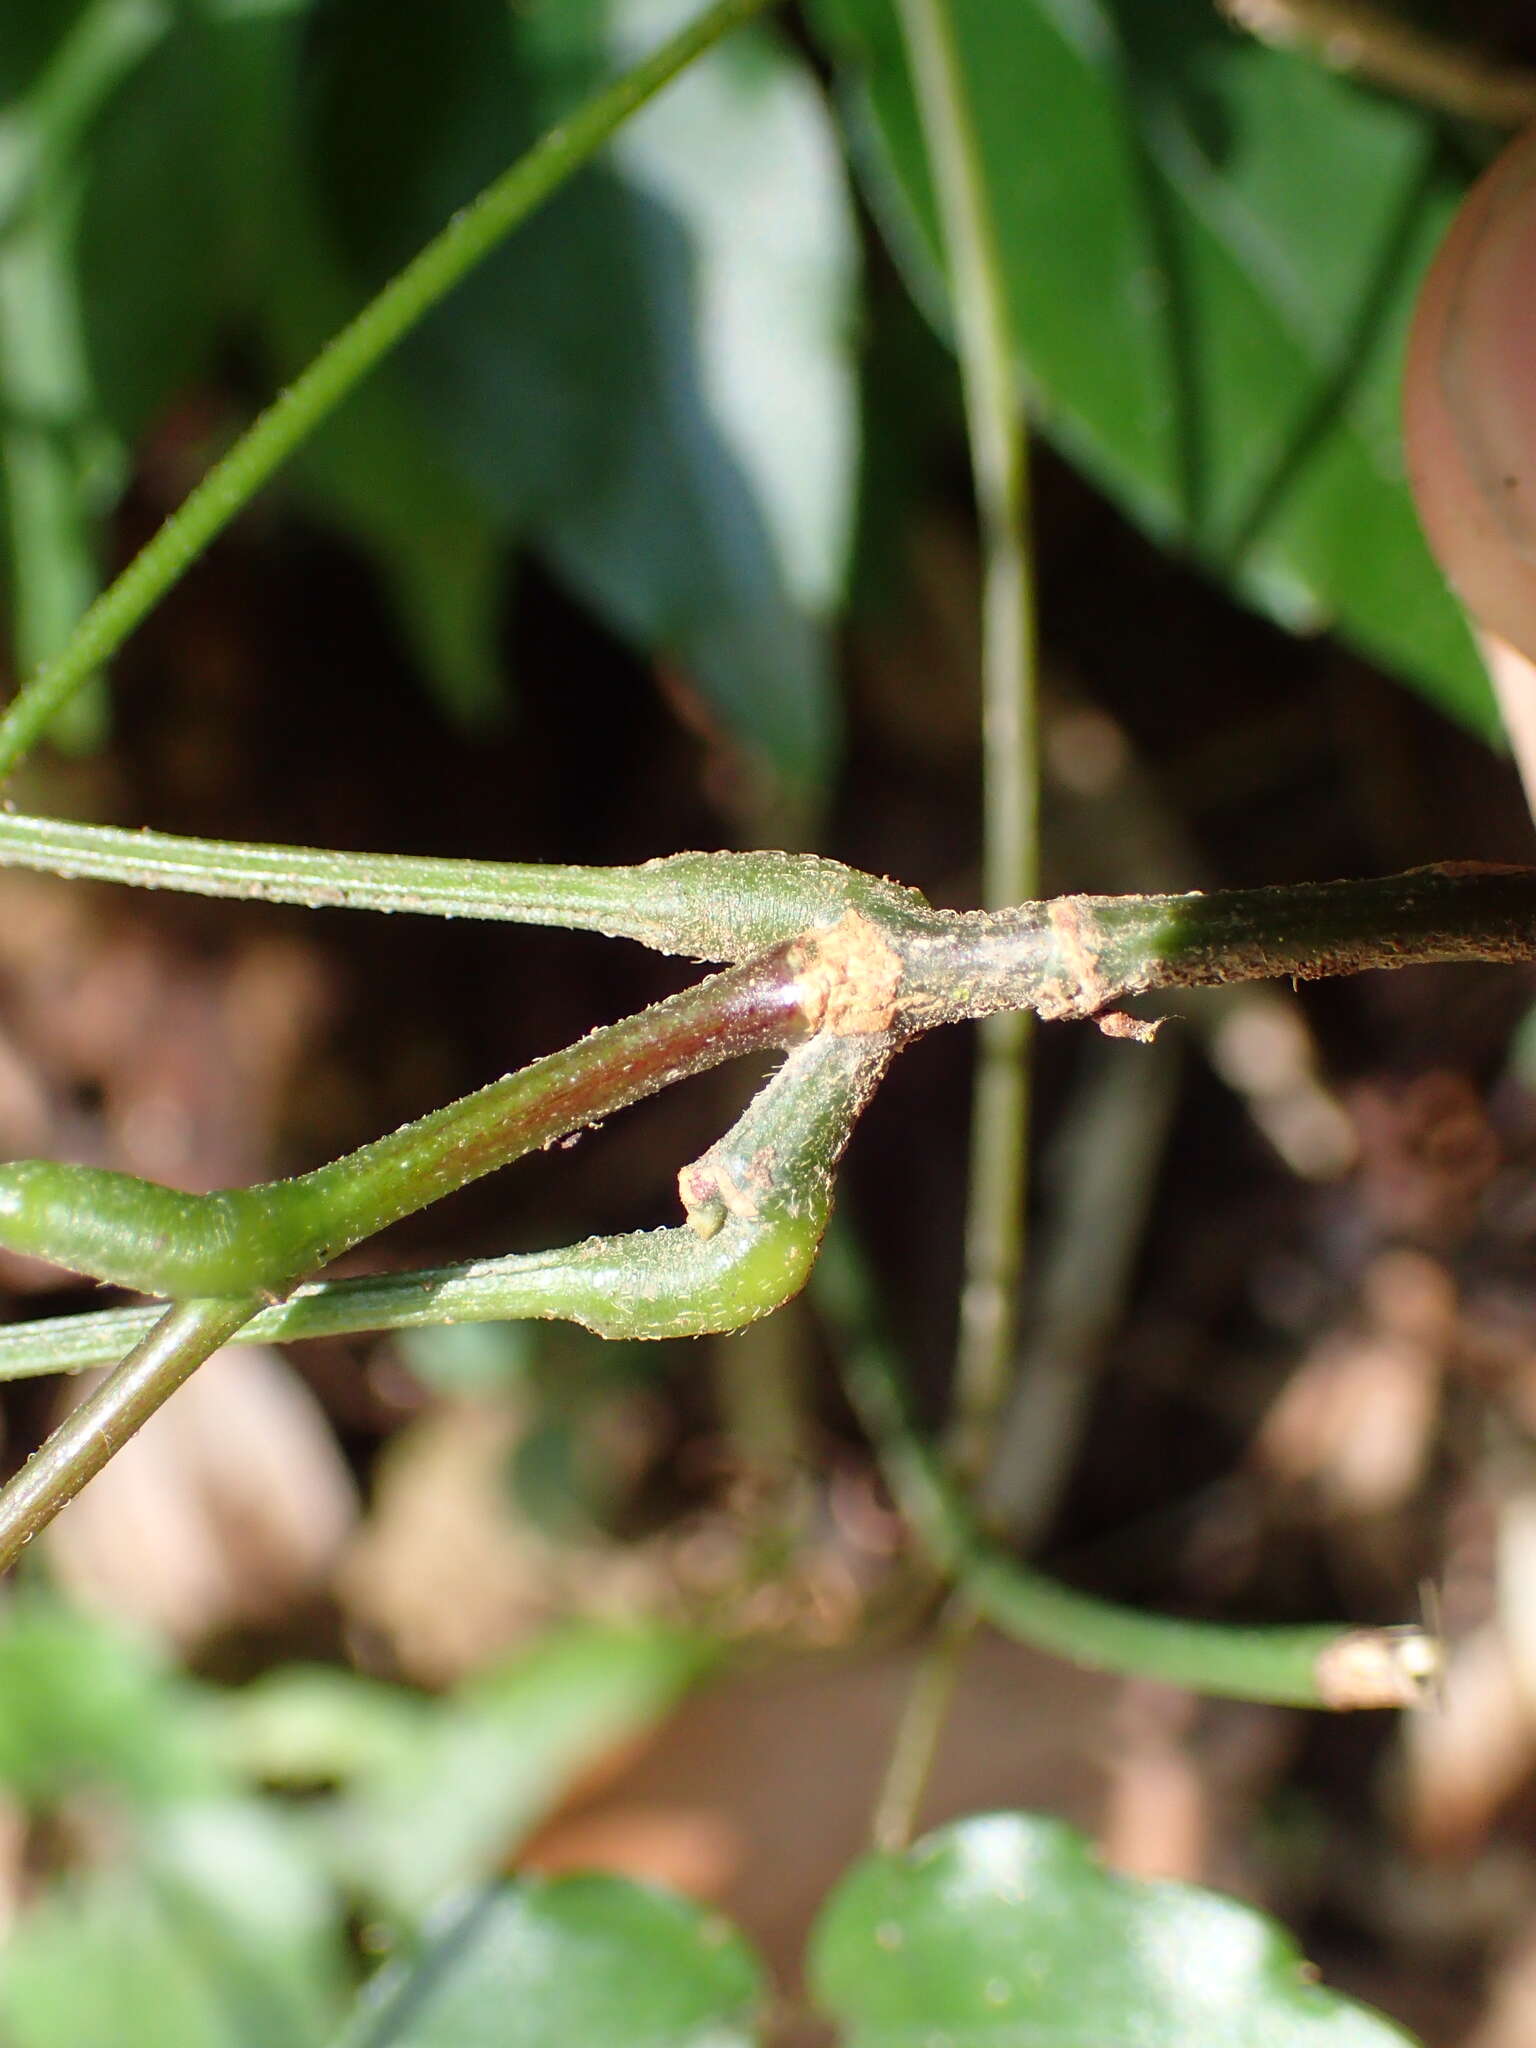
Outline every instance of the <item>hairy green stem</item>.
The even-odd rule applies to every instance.
[[[1026,435],[1015,344],[987,182],[948,0],[898,0],[941,227],[973,470],[983,564],[982,632],[984,903],[993,911],[1032,897],[1038,885],[1037,660]],[[1025,1247],[1031,1023],[1028,1013],[1014,1010],[983,1021],[979,1032],[972,1115],[965,1249],[948,1449],[958,1472],[978,1477],[1010,1384]]]
[[[590,1241],[568,1250],[500,1261],[498,1316],[565,1316],[609,1337],[656,1338],[740,1327],[777,1307],[804,1283],[830,1210],[834,1168],[858,1116],[891,1055],[888,1038],[821,1033],[792,1051],[727,1135],[684,1172],[680,1182],[689,1222],[674,1229]],[[303,1307],[320,1312],[306,1332],[299,1303],[260,1313],[264,1296],[250,1289],[230,1298],[186,1301],[152,1316],[129,1355],[64,1423],[0,1495],[0,1569],[75,1494],[217,1346],[244,1329],[245,1336],[320,1334],[326,1305],[348,1303],[327,1327],[359,1327],[376,1325],[379,1293],[406,1297],[406,1321],[452,1293],[462,1276],[451,1272],[312,1291]],[[124,1316],[74,1319],[103,1333],[123,1334]]]
[[[823,1033],[794,1050],[729,1132],[681,1177],[689,1223],[674,1229],[590,1241],[569,1250],[498,1261],[497,1316],[559,1315],[614,1337],[660,1337],[739,1327],[781,1304],[806,1278],[829,1212],[835,1163],[891,1052],[886,1040]],[[130,1324],[142,1329],[134,1348],[0,1494],[0,1570],[217,1346],[242,1330],[248,1338],[377,1326],[381,1294],[404,1306],[400,1320],[441,1319],[443,1298],[458,1299],[466,1317],[483,1305],[486,1268],[311,1290],[305,1299],[265,1310],[259,1293],[179,1303],[173,1309],[72,1319],[79,1344],[70,1363],[85,1364],[93,1340],[121,1338]]]
[[[389,1275],[310,1283],[252,1316],[242,1335],[251,1342],[288,1341],[368,1332],[537,1317],[573,1320],[601,1335],[630,1340],[704,1335],[734,1330],[777,1307],[797,1291],[812,1265],[831,1205],[832,1173],[855,1120],[891,1053],[883,1040],[822,1034],[792,1052],[731,1130],[684,1175],[693,1220],[675,1228],[591,1238],[575,1246]],[[151,1331],[166,1313],[160,1306],[97,1311],[0,1327],[0,1382],[110,1363]]]
[[[903,998],[911,1022],[939,1022],[1027,1005],[1044,1018],[1096,1016],[1127,997],[1157,990],[1275,978],[1312,979],[1382,968],[1461,961],[1512,962],[1536,958],[1536,870],[1455,861],[1382,878],[1174,895],[1065,897],[993,915],[978,913],[950,920],[906,944]]]
[[[488,252],[590,159],[624,122],[715,41],[766,7],[772,0],[716,0],[662,46],[552,129],[465,208],[344,328],[219,461],[109,588],[86,611],[66,645],[23,689],[0,721],[0,779],[9,775],[80,686],[103,665],[218,534],[353,388]]]
[[[553,926],[633,939],[656,950],[708,961],[742,961],[819,924],[832,924],[848,907],[860,908],[884,924],[914,928],[935,915],[918,892],[859,872],[827,858],[773,851],[680,853],[629,867],[591,868],[364,853],[200,839],[0,812],[0,866],[212,897]]]
[[[258,1290],[273,1299],[356,1243],[529,1151],[681,1079],[739,1055],[795,1044],[811,1030],[789,948],[781,948],[702,982],[299,1178],[203,1195],[183,1193],[111,1171],[32,1160],[0,1166],[0,1244],[128,1287],[182,1298]]]
[[[1051,1017],[1085,1016],[1137,992],[1280,977],[1306,978],[1449,960],[1515,961],[1536,957],[1536,870],[1455,861],[1387,877],[1205,893],[1065,897],[989,913],[936,910],[918,891],[820,857],[769,852],[680,853],[636,866],[603,869],[435,859],[209,841],[0,812],[0,865],[219,897],[553,925],[603,933],[698,958],[742,960],[855,910],[885,934],[902,955],[903,983],[897,999],[905,1029],[920,1029],[1015,1008]]]

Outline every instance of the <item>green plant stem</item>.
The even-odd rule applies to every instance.
[[[549,924],[626,936],[657,948],[709,959],[744,959],[854,909],[878,927],[903,956],[903,985],[897,999],[905,1030],[919,1030],[1018,1007],[1049,1017],[1086,1017],[1130,995],[1164,988],[1323,976],[1454,960],[1518,961],[1536,957],[1536,870],[1454,862],[1383,877],[1246,890],[1061,898],[993,912],[937,911],[917,891],[816,856],[775,853],[682,854],[627,868],[569,868],[510,863],[478,863],[207,841],[0,812],[0,864],[205,895]]]
[[[1127,997],[1158,990],[1277,978],[1308,979],[1439,962],[1512,962],[1536,958],[1536,870],[1453,862],[1386,877],[1260,889],[1148,896],[1070,896],[1001,913],[950,917],[904,944],[903,1003],[913,1021],[948,1021],[1025,1005],[1045,1018],[1096,1017]]]
[[[518,1157],[677,1081],[741,1054],[786,1047],[806,1038],[811,1030],[791,949],[781,948],[702,982],[298,1178],[198,1196],[111,1171],[31,1160],[0,1166],[0,1243],[124,1286],[180,1298],[257,1290],[274,1299],[353,1245]]]
[[[1038,884],[1037,660],[1026,430],[1009,312],[986,179],[948,0],[898,0],[946,257],[977,507],[983,572],[981,660],[985,908],[995,911],[1035,895]],[[1032,1014],[1017,1009],[987,1017],[979,1023],[972,1107],[964,1258],[946,1455],[953,1471],[970,1485],[980,1481],[1011,1387],[1026,1244]],[[874,1823],[877,1847],[894,1847],[908,1837],[973,1623],[963,1606],[952,1601],[925,1658],[901,1724]]]
[[[891,1055],[888,1042],[822,1033],[790,1054],[727,1135],[686,1171],[693,1220],[680,1227],[593,1238],[575,1246],[392,1275],[312,1283],[253,1315],[244,1333],[250,1341],[288,1340],[454,1323],[552,1317],[574,1320],[603,1335],[627,1340],[708,1334],[741,1328],[796,1293],[811,1268],[831,1204],[833,1170],[862,1106]],[[100,1311],[0,1328],[0,1380],[83,1369],[115,1360],[154,1328],[165,1310],[148,1307]],[[751,1189],[751,1204],[714,1213],[714,1192]]]
[[[914,927],[935,915],[918,893],[813,855],[766,852],[681,853],[631,867],[591,868],[364,853],[208,840],[0,812],[0,866],[222,898],[547,925],[632,939],[657,950],[709,961],[742,961],[857,906],[883,922]]]
[[[119,1448],[217,1348],[235,1334],[261,1305],[261,1295],[253,1293],[242,1297],[182,1302],[160,1313],[126,1359],[68,1416],[0,1493],[0,1571],[14,1563],[27,1543],[103,1468]]]
[[[818,1300],[841,1325],[843,1371],[849,1396],[878,1450],[886,1480],[930,1559],[952,1579],[959,1600],[1006,1635],[1091,1668],[1156,1678],[1208,1694],[1335,1710],[1412,1704],[1423,1698],[1438,1669],[1438,1647],[1421,1629],[1249,1628],[1180,1620],[1130,1610],[1069,1589],[1022,1565],[982,1534],[964,1497],[912,1422],[900,1370],[870,1304],[857,1302],[857,1275],[844,1266],[819,1287]],[[892,1827],[914,1808],[918,1789],[910,1772],[903,1782],[889,1781],[883,1809]],[[909,1736],[914,1764],[922,1762],[923,1718],[919,1716]],[[932,1688],[936,1700],[943,1669],[936,1660]]]
[[[23,689],[0,720],[0,779],[9,775],[78,688],[103,665],[217,535],[352,389],[492,248],[589,160],[626,120],[718,39],[770,4],[771,0],[716,0],[662,46],[552,129],[465,208],[344,328],[219,461],[109,588],[86,611],[66,645]]]
[[[1329,68],[1355,75],[1450,115],[1502,126],[1518,126],[1536,117],[1536,73],[1521,65],[1489,63],[1475,51],[1430,34],[1363,0],[1218,0],[1223,12],[1237,25],[1275,46],[1304,48]]]
[[[871,1825],[871,1840],[875,1850],[890,1853],[906,1848],[917,1832],[922,1801],[931,1775],[943,1729],[979,1619],[970,1601],[953,1596],[945,1605],[931,1639],[926,1644],[907,1696],[886,1766]]]
[[[941,226],[976,494],[983,569],[982,630],[984,901],[994,911],[1033,896],[1038,886],[1037,660],[1026,431],[1015,345],[987,183],[948,0],[898,0]],[[1010,1385],[1025,1248],[1031,1016],[1016,1010],[985,1020],[980,1027],[973,1098],[965,1249],[948,1450],[958,1473],[978,1478]]]
[[[300,1180],[218,1196],[181,1196],[212,1217],[214,1254],[228,1266],[221,1298],[180,1299],[0,1492],[0,1570],[63,1507],[200,1363],[311,1265],[514,1156],[717,1061],[806,1037],[798,992],[781,955],[732,968],[525,1070]],[[758,1170],[761,1152],[801,1136],[804,1152],[789,1172],[794,1221],[809,1221],[813,1187],[821,1186],[824,1201],[810,1236],[798,1243],[801,1279],[814,1254],[837,1155],[889,1052],[885,1044],[823,1034],[800,1050],[840,1064],[834,1086],[792,1097],[788,1121],[773,1114],[784,1093],[781,1072],[759,1095],[749,1161],[701,1161],[718,1180]],[[773,1306],[794,1271],[777,1241],[768,1245],[768,1273],[753,1256],[724,1268],[737,1322]],[[61,1206],[70,1206],[76,1191],[116,1184],[131,1201],[175,1192],[71,1167],[42,1167],[61,1178]],[[590,1296],[624,1296],[637,1277],[626,1265],[590,1261],[583,1275]],[[88,1234],[92,1216],[69,1220]]]

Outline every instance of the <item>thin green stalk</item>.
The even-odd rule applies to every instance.
[[[861,1296],[857,1265],[843,1256],[817,1270],[817,1303],[836,1328],[845,1387],[880,1457],[881,1467],[900,1507],[931,1561],[953,1581],[957,1599],[1006,1635],[1091,1668],[1157,1678],[1207,1694],[1337,1710],[1412,1704],[1423,1698],[1438,1668],[1438,1646],[1420,1628],[1358,1629],[1337,1626],[1252,1628],[1179,1620],[1130,1610],[1065,1587],[1021,1564],[981,1532],[968,1503],[912,1421],[899,1365],[872,1302]],[[916,1795],[909,1783],[902,1796],[909,1811]]]
[[[786,1047],[804,1039],[811,1029],[790,949],[781,948],[710,978],[296,1179],[193,1195],[113,1171],[31,1159],[0,1165],[0,1243],[120,1285],[182,1299],[257,1290],[274,1299],[360,1241],[521,1156],[671,1084],[742,1054]]]
[[[1301,980],[1452,961],[1516,962],[1536,957],[1536,870],[1450,861],[1386,877],[1173,895],[1067,896],[1001,913],[941,919],[904,944],[903,1002],[928,1025],[1028,1004],[1043,1018],[1100,1018],[1115,1035],[1135,1035],[1112,1005],[1150,991],[1286,978]]]
[[[1017,357],[986,177],[947,0],[900,0],[900,11],[941,223],[976,493],[983,564],[982,634],[984,905],[993,911],[1034,896],[1037,886],[1036,626],[1031,551],[1026,427],[1017,374]],[[1010,1383],[1024,1255],[1031,1018],[1019,1011],[988,1020],[980,1027],[973,1108],[965,1259],[948,1449],[958,1472],[978,1477]]]
[[[542,1317],[569,1319],[610,1338],[641,1340],[738,1330],[797,1293],[812,1266],[831,1206],[834,1171],[849,1134],[892,1053],[887,1039],[821,1032],[792,1051],[728,1132],[679,1178],[690,1221],[672,1228],[593,1238],[573,1246],[400,1274],[310,1284],[254,1315],[244,1334],[250,1341],[284,1340],[456,1323]],[[0,1328],[0,1381],[110,1362],[150,1332],[165,1312],[159,1307],[102,1311]]]
[[[198,1365],[296,1278],[295,1257],[314,1264],[498,1161],[724,1056],[799,1037],[792,983],[771,955],[765,963],[731,970],[500,1084],[299,1181],[222,1196],[185,1196],[121,1176],[41,1165],[59,1186],[42,1222],[99,1237],[107,1188],[134,1208],[133,1225],[154,1259],[187,1265],[187,1247],[172,1244],[190,1214],[205,1224],[222,1296],[181,1300],[142,1334],[134,1349],[0,1493],[0,1571]],[[758,1094],[731,1133],[688,1171],[689,1225],[510,1261],[524,1292],[515,1313],[569,1315],[608,1335],[661,1336],[683,1329],[736,1326],[776,1306],[804,1280],[825,1221],[836,1159],[891,1050],[887,1040],[823,1032],[801,1044]],[[147,1272],[113,1276],[160,1289],[160,1277]],[[5,1217],[5,1240],[24,1242],[15,1214]],[[70,1214],[95,1192],[94,1213]],[[26,1168],[0,1169],[8,1182]]]
[[[1033,896],[1038,886],[1037,660],[1026,427],[1017,374],[1017,358],[987,182],[947,0],[898,0],[947,263],[982,549],[981,662],[985,908],[995,911]],[[971,1123],[964,1264],[946,1456],[955,1473],[972,1485],[981,1479],[1010,1392],[1026,1246],[1032,1014],[1018,1010],[983,1018],[978,1029]],[[911,1826],[973,1622],[953,1601],[930,1648],[904,1715],[875,1820],[877,1845],[895,1846]]]
[[[630,867],[596,868],[364,853],[200,839],[0,812],[0,866],[222,898],[550,925],[632,939],[660,951],[713,961],[742,961],[857,906],[878,919],[913,925],[935,915],[918,893],[814,855],[764,852],[681,853]]]
[[[505,236],[589,160],[628,118],[722,36],[771,4],[771,0],[717,0],[644,60],[553,128],[452,220],[330,343],[230,449],[115,581],[86,611],[64,648],[23,689],[0,721],[0,779],[9,775],[76,690],[103,665],[216,536],[375,364]]]
[[[917,1832],[922,1802],[933,1768],[942,1732],[976,1627],[976,1614],[968,1601],[948,1600],[931,1639],[926,1644],[907,1696],[881,1784],[870,1831],[875,1850],[890,1853],[906,1848]]]
[[[1475,50],[1434,35],[1363,0],[1217,0],[1234,24],[1279,47],[1304,49],[1329,68],[1364,79],[1444,113],[1465,119],[1515,128],[1536,117],[1536,71],[1513,63],[1492,63]]]
[[[250,1320],[263,1298],[253,1293],[241,1297],[180,1302],[163,1313],[116,1369],[66,1418],[0,1493],[0,1572],[12,1566],[27,1543],[60,1512],[197,1367]]]

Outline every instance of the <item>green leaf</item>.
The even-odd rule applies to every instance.
[[[1485,735],[1498,730],[1490,693],[1462,621],[1421,541],[1403,478],[1397,394],[1404,335],[1417,282],[1460,190],[1429,116],[1228,30],[1202,0],[1009,0],[955,0],[953,15],[993,206],[1024,378],[1045,431],[1157,538],[1188,550],[1242,595],[1296,631],[1332,627]],[[856,99],[875,209],[920,298],[945,321],[933,205],[895,10],[884,0],[820,0],[815,9]]]
[[[1126,1880],[1099,1867],[1082,1838],[1058,1822],[1025,1815],[1002,1814],[970,1819],[935,1833],[903,1854],[871,1857],[853,1869],[830,1898],[812,1939],[811,1976],[818,2003],[841,2023],[846,2048],[1117,2048],[1410,2048],[1409,2037],[1387,2021],[1310,1981],[1288,1937],[1246,1906],[1184,1885]]]
[[[166,31],[105,105],[79,161],[81,203],[73,244],[85,358],[96,411],[124,442],[136,439],[171,395],[206,368],[230,284],[222,260],[226,211],[221,169],[222,104],[212,31],[197,8],[177,8]]]
[[[652,1728],[699,1675],[709,1656],[697,1637],[663,1628],[595,1625],[566,1627],[514,1659],[464,1685],[434,1712],[414,1745],[379,1755],[379,1767],[361,1774],[330,1820],[341,1868],[382,1912],[409,1920],[418,1918],[451,1891],[493,1873],[537,1821],[562,1799],[574,1778],[614,1747]]]
[[[462,471],[615,629],[681,670],[725,732],[805,804],[829,772],[835,723],[821,621],[841,589],[848,541],[854,432],[850,334],[854,257],[846,193],[829,124],[809,72],[768,31],[745,31],[705,58],[627,129],[609,158],[562,194],[457,290],[406,350],[406,366]],[[408,0],[344,0],[333,11],[318,143],[338,230],[361,278],[376,285],[523,145],[686,12],[675,0],[578,0],[562,7],[508,8],[499,0],[449,0],[429,14]]]
[[[338,2048],[600,2048],[750,2048],[759,2038],[753,2019],[763,1999],[759,1968],[742,1940],[724,1921],[686,1902],[610,1877],[581,1877],[503,1886],[461,1909],[419,1957],[383,1973]]]
[[[166,0],[97,0],[69,9],[22,0],[0,16],[0,444],[12,587],[12,635],[18,666],[27,672],[56,653],[99,589],[98,528],[116,502],[127,474],[126,450],[173,394],[207,365],[230,291],[231,194],[225,146],[229,111],[219,25],[202,7],[175,7]],[[77,746],[99,738],[103,705],[77,698],[54,735]]]
[[[288,1664],[276,1668],[246,1685],[230,1690],[204,1690],[201,1703],[210,1749],[227,1768],[241,1777],[274,1785],[306,1788],[361,1779],[377,1780],[408,1766],[411,1753],[428,1735],[434,1714],[441,1711],[432,1701],[407,1689],[335,1667]]]
[[[406,638],[443,708],[467,724],[482,724],[500,714],[506,698],[498,645],[507,553],[505,525],[485,496],[463,477],[435,438],[397,361],[376,367],[299,453],[288,478],[310,510],[372,557]],[[251,12],[229,0],[218,38],[230,117],[224,152],[230,167],[231,205],[243,250],[241,311],[263,339],[274,384],[287,383],[356,312],[365,295],[333,244],[310,161],[305,123],[308,46],[305,0],[284,0]]]
[[[345,2003],[346,1955],[340,1912],[327,1890],[297,1854],[275,1819],[246,1804],[175,1808],[156,1817],[127,1859],[60,1882],[10,1933],[0,1964],[0,2029],[8,2048],[287,2048],[316,2048],[331,2035]]]
[[[82,1785],[111,1790],[137,1802],[155,1804],[211,1791],[221,1777],[202,1738],[191,1688],[160,1661],[147,1645],[53,1600],[32,1596],[15,1600],[0,1623],[0,1783],[30,1805],[46,1805],[78,1791]]]
[[[26,673],[57,650],[98,589],[95,524],[121,488],[122,449],[100,410],[92,378],[77,259],[80,224],[91,202],[83,159],[114,105],[165,42],[171,15],[155,0],[101,0],[67,9],[25,0],[0,12],[0,456],[11,601],[11,636],[18,668]],[[98,736],[103,706],[94,691],[61,721],[58,735],[70,744],[87,745]]]

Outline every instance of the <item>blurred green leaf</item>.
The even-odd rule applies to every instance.
[[[506,701],[497,641],[506,575],[506,524],[429,431],[419,402],[398,363],[386,362],[371,373],[299,454],[289,478],[316,516],[358,544],[374,561],[405,636],[439,701],[449,713],[472,725],[495,718]],[[231,122],[224,149],[244,253],[242,313],[262,338],[275,384],[286,383],[358,311],[365,295],[334,246],[318,195],[306,135],[307,0],[287,0],[252,11],[229,1],[219,43]]]
[[[564,1797],[574,1779],[615,1747],[653,1727],[708,1664],[709,1651],[697,1637],[661,1627],[593,1625],[563,1627],[530,1650],[467,1683],[436,1708],[415,1744],[379,1758],[377,1768],[362,1772],[325,1822],[341,1870],[382,1912],[413,1921],[437,1905],[445,1894],[495,1872],[536,1822]]]
[[[204,1690],[201,1700],[210,1748],[223,1765],[241,1777],[280,1786],[310,1787],[381,1778],[408,1766],[411,1752],[425,1737],[437,1705],[420,1694],[335,1667],[286,1664],[237,1689]]]
[[[1462,621],[1422,543],[1405,487],[1397,419],[1400,354],[1416,284],[1460,190],[1429,116],[1228,30],[1203,0],[1010,0],[955,0],[953,14],[992,199],[1025,380],[1044,429],[1157,538],[1184,547],[1251,601],[1297,631],[1333,627],[1485,735],[1498,730],[1490,692]],[[896,14],[886,0],[814,0],[813,8],[855,96],[873,204],[916,291],[944,322],[933,206]]]
[[[465,473],[614,627],[679,668],[727,733],[803,803],[813,798],[830,768],[835,720],[820,622],[841,588],[847,550],[854,435],[850,332],[855,248],[835,140],[809,73],[766,31],[737,33],[628,127],[606,164],[571,186],[458,289],[407,349],[406,365]],[[524,145],[687,11],[674,0],[577,0],[566,6],[508,10],[499,0],[450,0],[428,13],[406,0],[344,0],[330,12],[319,147],[339,231],[361,277],[376,285]]]
[[[384,1971],[337,2048],[600,2048],[748,2048],[760,2038],[754,2021],[763,1996],[758,1964],[729,1925],[689,1903],[612,1878],[593,1876],[503,1886],[462,1908],[415,1960]]]
[[[225,188],[221,172],[223,106],[212,28],[198,8],[177,7],[167,28],[104,106],[83,152],[76,159],[81,198],[72,241],[89,389],[100,416],[125,443],[137,438],[168,399],[208,362],[230,285],[224,262]]]
[[[0,2032],[9,2048],[306,2048],[316,2048],[331,2035],[345,2003],[347,1969],[341,1918],[335,1901],[295,1851],[277,1820],[248,1805],[177,1807],[156,1816],[126,1859],[61,1881],[10,1933],[0,1963]]]
[[[1058,1822],[1025,1815],[1001,1814],[967,1820],[935,1833],[903,1854],[869,1857],[844,1879],[823,1911],[812,1943],[811,1976],[818,2003],[841,2023],[846,2048],[907,2048],[941,2041],[952,2048],[1263,2048],[1411,2048],[1410,2038],[1390,2023],[1309,1980],[1290,1940],[1250,1908],[1188,1886],[1127,1880],[1099,1867],[1082,1838]]]
[[[85,1787],[110,1790],[146,1805],[208,1794],[223,1781],[197,1721],[193,1690],[146,1645],[95,1619],[47,1598],[17,1598],[0,1621],[0,1783],[28,1805],[51,1805]]]
[[[103,0],[72,8],[23,0],[0,13],[0,480],[4,500],[13,646],[18,669],[26,673],[56,651],[97,591],[96,522],[117,495],[123,470],[121,445],[101,411],[94,386],[77,258],[81,222],[91,202],[84,164],[115,104],[166,42],[172,16],[157,0]],[[99,735],[104,708],[98,692],[76,699],[56,730],[65,743],[87,745]]]
[[[530,1379],[534,1355],[545,1332],[540,1326],[527,1323],[448,1324],[398,1333],[395,1342],[405,1365],[425,1386],[442,1395],[474,1397],[499,1393]]]

